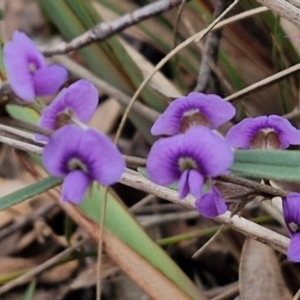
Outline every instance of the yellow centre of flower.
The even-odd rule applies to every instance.
[[[87,167],[80,159],[76,158],[73,158],[68,161],[68,169],[71,171],[76,170],[80,170],[84,172],[85,173],[89,172]]]
[[[197,167],[197,166],[196,162],[192,159],[188,157],[181,157],[178,162],[179,168],[181,172],[184,172],[185,170],[196,169]]]

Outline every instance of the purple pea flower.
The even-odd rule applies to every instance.
[[[246,149],[286,149],[290,144],[295,145],[300,145],[300,131],[293,127],[288,120],[276,115],[271,115],[269,116],[262,116],[254,118],[247,118],[231,128],[226,135],[226,140],[231,146]]]
[[[289,233],[291,237],[291,241],[287,253],[287,257],[289,261],[294,262],[300,262],[300,229],[299,231],[300,223],[300,193],[291,192],[283,201],[283,211],[284,217]]]
[[[64,88],[50,104],[49,106],[43,109],[41,117],[38,126],[51,130],[55,130],[71,122],[71,118],[75,118],[84,123],[88,122],[94,113],[98,103],[98,92],[94,85],[87,80],[81,79],[72,84],[68,88]],[[35,137],[36,141],[42,142],[43,141],[48,141],[49,138],[45,136],[40,134],[36,134]]]
[[[13,39],[4,45],[4,62],[11,87],[18,97],[27,102],[33,101],[36,96],[43,96],[55,94],[67,79],[68,73],[66,69],[58,65],[47,66],[45,58],[31,39],[24,32],[15,31],[13,35]]]
[[[197,126],[182,134],[167,138],[162,138],[154,143],[148,156],[147,163],[147,169],[149,177],[155,183],[166,186],[178,181],[179,199],[184,198],[189,192],[197,198],[196,207],[205,217],[214,217],[226,211],[227,207],[220,193],[213,187],[211,192],[202,196],[202,187],[206,179],[217,176],[226,172],[233,162],[233,153],[223,138],[204,126]]]
[[[206,94],[196,92],[192,92],[186,97],[181,97],[174,100],[158,118],[153,125],[150,132],[154,135],[174,135],[185,132],[190,128],[199,125],[205,126],[211,129],[215,129],[231,119],[235,114],[235,109],[230,103],[225,101],[217,95],[211,94],[206,95]]]
[[[62,201],[69,201],[75,203],[80,203],[83,199],[87,189],[94,179],[102,185],[107,186],[115,183],[120,179],[121,175],[125,170],[125,163],[119,151],[109,138],[94,129],[87,129],[83,130],[74,125],[67,125],[54,132],[44,150],[42,156],[44,164],[47,170],[51,175],[59,177],[65,177],[62,187],[61,197]]]

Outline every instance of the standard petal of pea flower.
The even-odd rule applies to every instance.
[[[230,103],[225,101],[217,95],[213,94],[206,94],[194,92],[188,94],[188,96],[178,98],[172,102],[162,114],[157,119],[151,129],[151,133],[154,135],[170,135],[170,136],[185,132],[192,127],[200,125],[205,126],[211,129],[215,129],[231,119],[232,119],[235,114],[235,109]]]
[[[204,198],[205,203],[201,206],[202,196],[202,187],[206,179],[212,178],[227,172],[233,161],[233,153],[229,146],[224,139],[207,128],[202,126],[198,126],[191,129],[184,134],[179,134],[175,136],[167,138],[162,138],[154,143],[148,156],[147,163],[147,171],[151,180],[158,184],[166,186],[178,181],[179,197],[181,199],[185,197],[189,192],[198,199],[196,207],[202,207],[200,210],[203,215],[213,217],[225,212],[227,208],[226,205],[219,205],[220,201],[224,201],[219,193],[216,193],[215,187],[211,193]]]
[[[283,201],[283,211],[285,222],[291,238],[291,241],[287,253],[287,257],[289,261],[294,262],[300,262],[300,229],[299,231],[300,225],[300,193],[291,192]]]
[[[300,145],[300,131],[290,124],[288,120],[276,115],[272,115],[268,116],[262,116],[254,118],[247,118],[231,128],[226,135],[227,142],[233,147],[245,149],[285,149],[292,145]]]
[[[68,88],[64,88],[50,104],[49,106],[43,109],[40,120],[38,124],[41,127],[51,130],[55,130],[65,125],[70,123],[72,118],[76,119],[83,123],[88,122],[94,113],[97,107],[98,101],[98,92],[94,85],[87,80],[81,79],[72,84]],[[35,137],[36,141],[42,142],[43,141],[48,141],[49,138],[45,136],[40,134],[36,134]]]
[[[84,130],[74,125],[66,125],[55,132],[51,137],[48,143],[45,147],[42,156],[43,162],[47,170],[51,175],[59,177],[65,177],[62,187],[61,197],[62,201],[67,201],[75,203],[80,203],[84,198],[86,191],[94,179],[100,184],[106,186],[114,184],[120,179],[122,174],[125,170],[125,163],[120,152],[110,139],[101,133],[93,129],[88,129]]]
[[[3,50],[4,52],[4,63],[6,68],[8,79],[12,89],[20,99],[29,102],[34,100],[36,96],[43,96],[55,94],[64,83],[67,80],[68,74],[67,70],[63,67],[59,65],[55,65],[47,66],[45,58],[33,41],[23,32],[15,31],[11,42],[6,43]]]

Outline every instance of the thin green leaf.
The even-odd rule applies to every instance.
[[[235,174],[239,175],[262,178],[269,179],[274,179],[288,181],[300,181],[300,151],[293,151],[287,150],[283,151],[275,150],[236,150],[234,163],[230,169]]]
[[[109,191],[108,190],[105,221],[105,228],[117,236],[123,241],[157,268],[178,286],[188,295],[190,299],[198,299],[199,297],[198,293],[194,285],[190,280],[166,253],[150,238],[123,204],[116,195]],[[99,222],[101,208],[105,193],[103,188],[99,187],[98,184],[94,183],[91,189],[90,195],[79,205],[86,215],[95,221]]]
[[[35,124],[37,124],[38,121],[40,117],[38,113],[34,110],[28,107],[10,104],[9,104],[5,106],[6,111],[14,118],[17,119],[27,122]]]
[[[32,197],[40,194],[58,185],[62,182],[62,179],[49,176],[37,182],[10,194],[0,198],[0,211],[8,208]]]
[[[29,285],[27,288],[25,293],[22,299],[23,300],[32,300],[35,298],[33,298],[34,296],[36,284],[36,280],[33,280]]]

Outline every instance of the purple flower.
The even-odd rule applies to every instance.
[[[202,125],[212,129],[216,129],[235,115],[235,108],[230,103],[225,101],[217,95],[211,94],[207,95],[202,93],[192,92],[186,97],[181,97],[173,101],[161,115],[157,119],[151,129],[151,133],[154,135],[174,135],[185,132],[190,128],[198,125]]]
[[[227,206],[224,202],[220,193],[217,188],[213,187],[212,186],[212,191],[203,195],[202,197],[196,200],[195,205],[197,210],[205,217],[209,218],[213,218],[227,211]]]
[[[247,118],[231,128],[226,135],[226,140],[231,146],[246,149],[286,149],[290,144],[295,145],[300,145],[300,131],[291,125],[288,120],[276,115],[271,115],[269,116],[262,116],[254,118]]]
[[[90,129],[83,130],[74,125],[66,125],[55,132],[51,137],[43,152],[42,157],[45,167],[51,175],[59,177],[65,177],[63,182],[61,195],[62,201],[69,201],[74,203],[78,203],[82,201],[87,189],[94,179],[102,185],[107,186],[115,183],[120,179],[121,175],[125,170],[125,164],[120,152],[110,139],[96,130]]]
[[[18,97],[28,102],[33,101],[36,96],[42,96],[55,94],[66,80],[68,76],[67,70],[61,66],[55,65],[47,66],[43,55],[31,39],[25,34],[23,32],[15,31],[13,35],[13,40],[5,44],[4,49],[4,62],[11,87]]]
[[[300,193],[291,192],[283,201],[283,211],[284,217],[289,233],[291,237],[291,241],[287,253],[287,257],[289,261],[294,262],[300,262],[300,229],[299,231],[300,223]]]
[[[64,88],[50,104],[47,108],[43,109],[41,117],[38,126],[51,130],[55,130],[71,122],[71,118],[75,118],[84,123],[88,122],[94,113],[98,103],[98,94],[97,90],[91,82],[82,79],[77,81],[71,85],[67,88]],[[48,141],[48,137],[44,136],[38,133],[34,138],[38,141]]]
[[[154,143],[148,156],[147,163],[147,169],[149,177],[155,183],[166,186],[178,181],[179,197],[181,199],[185,197],[189,192],[199,199],[195,207],[200,208],[202,214],[206,216],[215,216],[219,214],[224,213],[227,209],[220,194],[213,188],[212,193],[202,196],[202,188],[203,184],[207,178],[214,177],[226,172],[233,162],[233,153],[227,144],[224,139],[207,128],[202,126],[198,126],[190,129],[187,133],[167,138],[163,138]]]

